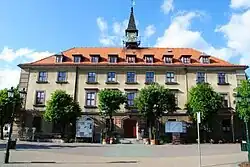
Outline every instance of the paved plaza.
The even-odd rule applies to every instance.
[[[0,166],[14,166],[18,167],[41,166],[52,167],[56,166],[65,167],[69,166],[110,167],[165,167],[198,167],[198,159],[197,145],[162,145],[156,146],[131,144],[123,145],[106,145],[94,144],[72,143],[64,144],[48,143],[41,143],[19,142],[17,144],[17,150],[11,150],[10,164],[8,165],[0,164]],[[247,153],[240,151],[240,144],[225,144],[215,145],[205,144],[201,146],[202,152],[202,167],[235,167],[241,162],[247,160]],[[0,143],[0,161],[3,162],[5,145],[2,140]]]

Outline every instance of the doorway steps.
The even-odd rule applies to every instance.
[[[120,139],[120,143],[123,144],[143,144],[143,140],[139,140],[135,138],[122,138],[124,139]]]

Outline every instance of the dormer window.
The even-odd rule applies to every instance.
[[[153,61],[154,57],[151,55],[146,55],[145,58],[145,62],[148,63],[153,63]]]
[[[208,58],[211,56],[204,54],[206,53],[202,53],[200,57],[200,62],[204,64],[209,64],[210,63],[210,59]]]
[[[91,55],[91,62],[94,63],[98,63],[99,61],[100,56],[98,55]]]
[[[167,55],[163,55],[163,57],[164,63],[169,64],[171,64],[173,60],[173,55],[171,54],[172,55],[168,54],[165,54]]]
[[[63,62],[63,55],[56,55],[56,63],[60,63]]]
[[[192,56],[182,56],[181,59],[182,63],[187,64],[191,63],[190,62],[190,57]]]
[[[80,63],[82,58],[82,56],[80,55],[73,55],[74,59],[74,63]]]
[[[127,62],[130,63],[135,63],[136,61],[136,56],[134,55],[127,55],[126,59],[127,57]]]
[[[116,55],[109,55],[109,63],[117,63],[117,60],[118,56]]]

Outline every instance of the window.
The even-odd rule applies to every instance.
[[[62,71],[58,72],[58,74],[57,81],[60,82],[66,82],[66,72],[63,72]]]
[[[94,91],[88,91],[86,94],[86,106],[96,106],[96,92]]]
[[[197,72],[197,83],[204,83],[205,81],[205,73],[203,72]]]
[[[153,83],[154,81],[154,72],[146,72],[146,83]]]
[[[237,78],[237,86],[238,88],[241,84],[241,80],[242,81],[245,79],[241,79]]]
[[[130,106],[134,106],[134,100],[136,96],[136,93],[134,92],[127,92],[127,105]]]
[[[221,97],[222,95],[223,100],[222,104],[223,108],[228,108],[229,104],[227,103],[229,102],[228,98],[228,94],[226,93],[221,93]]]
[[[45,91],[37,91],[36,93],[36,97],[35,104],[38,105],[44,105],[45,103]]]
[[[200,59],[201,63],[205,64],[209,64],[210,62],[209,57],[201,57]]]
[[[76,63],[80,63],[81,61],[81,56],[74,56],[74,62]]]
[[[146,60],[146,63],[153,63],[153,56],[145,56]]]
[[[112,63],[117,63],[117,56],[109,56],[109,62]]]
[[[172,57],[166,57],[165,55],[164,60],[164,62],[168,64],[172,63]]]
[[[116,80],[116,73],[114,72],[108,72],[107,77],[107,81],[110,82],[115,82]]]
[[[47,82],[47,72],[41,71],[43,72],[39,72],[38,81],[41,82]]]
[[[222,72],[218,73],[218,83],[221,84],[225,84],[226,82],[226,74]]]
[[[127,82],[130,83],[135,83],[136,82],[135,79],[135,72],[127,72]]]
[[[175,81],[175,77],[174,72],[167,72],[166,75],[166,82],[169,83],[174,83]]]
[[[230,132],[231,130],[231,120],[229,119],[226,119],[222,120],[222,121],[221,125],[222,123],[222,128],[223,132]]]
[[[59,55],[57,55],[56,58],[56,63],[61,63],[63,60],[63,56]]]
[[[182,57],[182,62],[185,64],[189,64],[190,62],[190,57]]]
[[[88,77],[87,82],[91,83],[96,82],[96,73],[94,72],[88,72]]]
[[[99,61],[99,56],[92,56],[91,58],[91,62],[94,63],[98,63]]]
[[[135,57],[133,56],[128,56],[127,58],[127,62],[130,63],[135,63]]]

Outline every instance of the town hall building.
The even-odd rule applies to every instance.
[[[122,107],[120,111],[115,114],[114,121],[117,132],[122,136],[126,138],[136,138],[141,129],[146,129],[146,122],[140,117],[138,112],[134,106],[134,99],[142,88],[152,83],[159,83],[172,91],[175,95],[178,108],[176,112],[170,114],[166,113],[161,120],[163,125],[167,120],[176,121],[190,122],[185,106],[188,98],[188,93],[191,88],[199,83],[205,82],[211,84],[215,91],[224,96],[223,109],[219,112],[218,119],[215,123],[219,127],[215,133],[222,138],[228,138],[233,140],[243,135],[237,129],[241,128],[235,113],[235,103],[234,90],[240,83],[240,81],[246,79],[245,70],[249,67],[242,65],[231,64],[225,61],[192,48],[167,48],[146,47],[140,46],[139,33],[135,23],[133,7],[131,9],[128,26],[125,32],[124,47],[75,47],[37,61],[19,65],[21,72],[19,87],[27,89],[27,95],[25,101],[25,108],[26,112],[23,127],[36,127],[36,132],[41,135],[56,132],[56,126],[49,122],[46,122],[42,117],[45,110],[46,102],[51,98],[51,93],[58,89],[64,90],[74,98],[79,103],[82,110],[82,114],[91,117],[95,123],[95,134],[100,133],[104,126],[104,120],[99,116],[98,103],[98,92],[104,88],[119,89],[127,94],[127,104]]]

